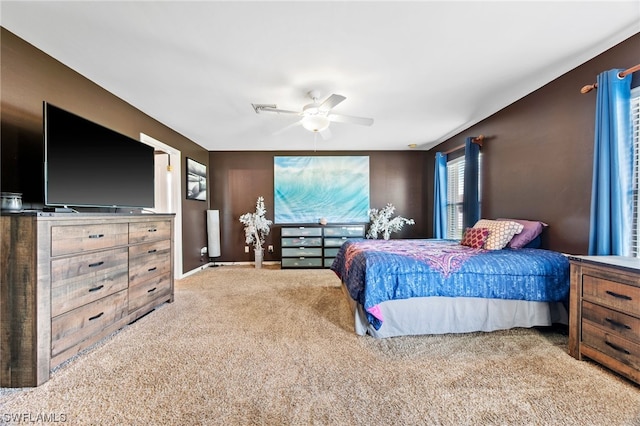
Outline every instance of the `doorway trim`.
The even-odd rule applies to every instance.
[[[140,141],[157,149],[166,152],[169,156],[171,167],[171,172],[172,177],[170,187],[171,200],[170,201],[170,213],[175,213],[174,232],[173,238],[174,242],[174,278],[178,279],[182,278],[183,272],[182,249],[182,230],[181,175],[182,156],[180,151],[144,133],[140,133]],[[161,177],[156,176],[156,185],[159,179],[166,179],[166,175]]]

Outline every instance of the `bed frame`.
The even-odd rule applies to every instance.
[[[357,335],[368,334],[376,338],[383,338],[408,335],[463,333],[482,331],[487,332],[518,327],[527,328],[538,326],[550,326],[554,324],[568,324],[568,313],[563,303],[559,302],[554,303],[516,300],[476,298],[470,297],[423,297],[385,301],[379,304],[385,321],[377,331],[368,321],[363,307],[351,298],[344,283],[342,287],[354,317],[354,328]]]

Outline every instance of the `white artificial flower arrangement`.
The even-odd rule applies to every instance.
[[[255,213],[246,213],[240,216],[239,220],[245,225],[244,231],[245,229],[246,244],[253,244],[256,251],[260,251],[265,242],[266,238],[270,231],[270,226],[273,222],[265,218],[266,210],[264,206],[264,199],[261,195],[257,200]]]
[[[377,209],[369,209],[368,213],[371,221],[366,237],[372,239],[377,239],[380,232],[385,240],[389,239],[391,233],[400,231],[405,224],[413,225],[415,223],[413,219],[409,219],[397,216],[392,219],[391,218],[396,208],[391,203],[387,203],[385,207],[379,210]]]

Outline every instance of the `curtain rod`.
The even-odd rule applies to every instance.
[[[483,145],[483,141],[485,137],[482,135],[480,135],[472,139],[472,142],[478,144],[481,148]],[[443,155],[447,155],[451,153],[461,149],[465,147],[465,144],[462,144],[442,153]]]
[[[640,70],[640,64],[638,64],[628,69],[623,71],[618,74],[619,78],[623,78],[628,75]],[[598,87],[597,83],[593,83],[595,84],[587,85],[583,86],[580,92],[583,94],[587,93],[594,89]]]

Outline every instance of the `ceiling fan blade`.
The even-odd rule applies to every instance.
[[[302,114],[298,111],[285,110],[276,108],[264,107],[265,108],[261,108],[260,111],[268,112],[272,112],[286,114],[294,114],[298,115]]]
[[[319,133],[323,140],[327,140],[331,138],[332,135],[330,130],[329,127],[328,127],[323,130],[316,133]]]
[[[295,122],[273,133],[272,135],[278,135],[290,129],[301,125],[303,121],[299,120]]]
[[[368,118],[351,116],[338,114],[329,114],[328,117],[329,121],[361,125],[370,126],[373,124],[374,120],[373,118]]]
[[[343,96],[337,94],[333,94],[327,98],[319,107],[318,109],[321,111],[328,111],[330,110],[347,98]]]

